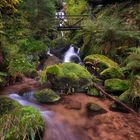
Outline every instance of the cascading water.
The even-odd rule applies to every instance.
[[[78,54],[79,54],[80,49],[79,48],[76,52],[75,50],[73,46],[74,45],[70,45],[70,47],[64,55],[64,60],[62,61],[66,62],[70,62],[81,63],[81,60]]]
[[[20,97],[17,93],[10,94],[9,96],[10,98],[15,100],[21,104],[21,105],[26,106],[32,106],[40,111],[40,112],[44,118],[46,123],[46,129],[43,140],[85,140],[85,138],[81,135],[77,135],[77,133],[75,132],[73,132],[73,128],[72,128],[67,124],[64,122],[59,120],[58,118],[59,118],[55,112],[51,111],[50,111],[45,107],[42,105],[38,104],[35,100],[33,96],[33,92],[29,92]]]

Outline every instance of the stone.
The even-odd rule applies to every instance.
[[[124,76],[124,75],[121,69],[120,68],[118,69],[113,67],[109,67],[111,68],[108,68],[101,72],[100,75],[102,79],[106,79],[117,78],[123,78]]]
[[[105,110],[99,105],[95,103],[91,102],[86,105],[87,111],[88,116],[91,116],[99,114],[106,113],[106,110]]]
[[[87,56],[84,58],[84,63],[87,64],[92,64],[92,68],[94,68],[94,73],[96,73],[96,75],[100,75],[98,77],[100,76],[101,78],[105,80],[105,79],[112,78],[123,78],[124,76],[124,75],[121,69],[118,64],[109,58],[103,55],[98,54],[95,54]]]
[[[51,83],[53,89],[59,91],[64,91],[66,93],[70,93],[77,92],[83,90],[84,92],[87,88],[88,87],[92,85],[92,75],[82,66],[78,64],[72,63],[62,63],[64,64],[55,65],[47,67],[42,73],[41,75],[41,79],[45,79],[42,81],[46,82],[47,81]]]
[[[106,89],[110,92],[121,92],[125,91],[129,88],[130,82],[126,80],[123,80],[115,78],[113,79],[109,79],[105,80],[105,81],[104,85]]]
[[[60,96],[53,91],[54,90],[49,89],[45,88],[47,89],[44,89],[40,91],[35,92],[34,96],[36,99],[38,101],[42,103],[53,103],[60,100]]]
[[[109,109],[112,111],[118,112],[129,113],[129,111],[127,109],[120,105],[116,103],[112,103],[111,105],[110,103]]]

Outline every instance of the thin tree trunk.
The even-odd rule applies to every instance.
[[[133,109],[129,107],[125,104],[113,97],[111,95],[104,91],[104,89],[103,89],[98,85],[95,83],[93,83],[93,86],[97,89],[101,91],[102,93],[103,94],[107,97],[119,104],[125,108],[130,112],[138,116],[139,116],[139,114],[133,110]]]

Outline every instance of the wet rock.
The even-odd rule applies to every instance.
[[[59,64],[60,63],[60,59],[58,57],[54,56],[49,56],[45,61],[43,66],[44,68],[51,65]]]
[[[116,103],[114,103],[110,105],[109,108],[111,111],[119,112],[128,113],[130,112],[127,110],[127,109],[120,105]]]
[[[91,102],[86,105],[88,115],[90,116],[104,113],[107,112],[99,105],[95,103]]]
[[[113,61],[109,58],[103,55],[95,54],[91,55],[90,55],[84,58],[84,63],[87,64],[92,64],[92,68],[94,69],[94,73],[96,73],[96,75],[100,75],[102,79],[113,78],[120,78],[124,77],[123,73],[121,69],[117,63]]]
[[[118,69],[113,67],[109,67],[111,68],[108,68],[100,73],[101,78],[104,79],[117,78],[123,78],[124,76],[124,75],[121,69],[120,68]]]
[[[125,91],[129,88],[130,82],[126,80],[123,80],[115,78],[113,79],[109,79],[105,80],[105,81],[104,85],[107,90],[111,92],[121,92]]]
[[[38,101],[42,103],[53,103],[59,100],[60,100],[60,96],[56,94],[53,90],[49,89],[44,89],[40,91],[37,91],[34,95],[37,100]]]
[[[72,63],[62,63],[64,64],[55,65],[47,67],[46,70],[43,71],[41,75],[41,79],[45,79],[42,81],[49,81],[51,83],[52,87],[54,90],[63,91],[66,93],[72,93],[77,92],[82,90],[85,91],[85,90],[88,86],[92,85],[92,76],[85,68],[78,64]]]

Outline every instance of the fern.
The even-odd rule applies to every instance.
[[[132,48],[131,47],[130,52],[128,56],[124,61],[124,65],[125,65],[123,68],[124,71],[129,71],[133,73],[134,74],[139,74],[140,66],[140,48]]]

